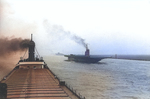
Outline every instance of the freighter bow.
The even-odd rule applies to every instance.
[[[34,57],[35,51],[34,52],[35,44],[31,36],[31,40],[29,43],[28,54],[28,58],[26,59],[21,59],[13,70],[6,76],[0,81],[0,99],[41,99],[82,99],[82,96],[77,95],[75,91],[71,90],[66,84],[65,81],[60,81],[58,77],[49,69],[47,65],[42,58],[36,58]],[[85,99],[84,97],[83,99]]]

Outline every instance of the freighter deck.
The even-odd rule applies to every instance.
[[[23,99],[21,98],[26,99],[24,98],[33,99],[70,99],[70,98],[74,99],[78,99],[75,95],[70,92],[65,86],[61,86],[60,87],[59,82],[51,72],[47,69],[46,68],[42,69],[36,69],[30,68],[32,69],[17,69],[12,72],[7,78],[7,79],[2,81],[1,83],[6,83],[8,88],[7,89],[7,98],[10,99]]]
[[[25,98],[30,99],[85,99],[79,94],[78,96],[76,93],[76,91],[75,91],[66,85],[64,81],[60,81],[60,79],[52,72],[44,61],[43,58],[38,55],[39,56],[35,57],[35,43],[32,39],[32,33],[31,35],[31,41],[27,43],[28,47],[28,58],[26,59],[25,60],[22,56],[20,59],[18,63],[14,69],[6,76],[0,82],[0,99],[27,99]]]

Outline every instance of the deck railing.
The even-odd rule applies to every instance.
[[[47,66],[47,70],[48,68],[50,72],[54,75],[57,80],[58,78],[59,84],[60,84],[64,83],[62,84],[67,87],[72,93],[80,99],[87,99],[84,97],[79,93],[76,93],[78,92],[74,89],[72,88],[74,87],[72,87],[66,83],[66,82],[61,80],[58,76],[53,73],[52,70],[49,69],[47,65],[46,68]]]

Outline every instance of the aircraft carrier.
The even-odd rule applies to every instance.
[[[0,81],[0,99],[41,99],[85,99],[85,97],[84,97],[79,94],[78,95],[74,89],[73,91],[73,88],[68,87],[65,81],[61,81],[50,69],[47,65],[42,58],[35,58],[35,43],[32,39],[32,34],[31,36],[31,40],[28,45],[28,57],[27,59],[23,59],[21,58],[14,69]]]
[[[68,55],[63,55],[66,57],[68,57],[68,61],[72,61],[84,63],[96,63],[103,59],[108,58],[112,58],[107,56],[107,57],[102,56],[100,57],[101,56],[97,57],[93,56],[90,55],[90,51],[87,45],[86,44],[86,48],[85,55],[76,55],[72,54]]]

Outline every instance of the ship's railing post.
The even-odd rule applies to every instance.
[[[65,81],[60,81],[59,84],[61,86],[65,86]]]
[[[0,99],[7,99],[7,84],[5,83],[0,83]]]

